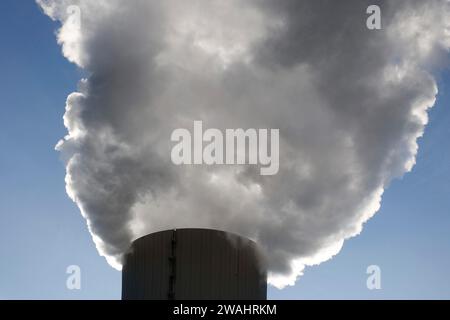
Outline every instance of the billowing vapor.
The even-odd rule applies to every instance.
[[[391,180],[413,169],[418,148],[417,142],[427,123],[427,111],[435,102],[437,87],[433,74],[446,63],[450,42],[448,1],[443,0],[411,1],[317,0],[37,0],[45,13],[62,24],[57,36],[66,58],[86,71],[87,78],[80,81],[79,90],[68,97],[64,119],[68,134],[57,146],[67,160],[66,191],[80,208],[100,254],[114,267],[120,268],[121,257],[135,238],[158,230],[186,227],[208,227],[237,233],[257,241],[267,256],[270,283],[278,287],[293,284],[305,267],[326,261],[339,252],[345,240],[360,233],[364,223],[378,211],[383,192]],[[205,128],[275,128],[280,130],[280,166],[277,176],[260,176],[258,167],[245,165],[209,166],[175,166],[171,161],[171,133],[178,128],[192,128],[194,120],[202,120]],[[366,8],[372,4],[380,5],[382,15],[382,30],[368,30]],[[74,7],[79,9],[79,24],[73,21]]]

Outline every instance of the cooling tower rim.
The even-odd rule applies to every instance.
[[[131,249],[135,243],[137,243],[143,241],[148,238],[158,234],[173,231],[185,230],[194,231],[211,231],[224,234],[226,236],[237,237],[235,238],[247,241],[253,245],[257,247],[259,247],[258,243],[255,241],[251,239],[233,232],[210,228],[191,228],[185,227],[183,228],[174,228],[156,231],[137,238],[131,242],[129,249]]]

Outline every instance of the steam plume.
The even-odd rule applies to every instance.
[[[433,74],[445,61],[450,47],[448,2],[444,0],[376,1],[382,11],[382,30],[367,30],[366,9],[374,1],[356,0],[339,1],[329,0],[128,0],[37,0],[45,13],[63,24],[57,35],[65,56],[90,75],[80,82],[78,91],[68,96],[64,121],[69,133],[56,147],[67,157],[67,192],[80,208],[99,251],[115,267],[120,268],[121,257],[133,239],[149,232],[176,227],[209,227],[235,232],[256,240],[268,256],[271,283],[279,287],[294,283],[306,266],[318,264],[338,253],[345,240],[360,233],[363,224],[379,210],[382,195],[389,182],[413,168],[418,147],[416,142],[427,123],[427,110],[434,104],[437,88]],[[170,133],[177,128],[190,128],[194,120],[202,120],[206,128],[280,128],[280,172],[274,176],[261,176],[253,166],[174,166],[170,160]],[[79,8],[79,23],[74,22],[71,8]]]

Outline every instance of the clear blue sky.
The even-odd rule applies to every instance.
[[[121,274],[110,267],[103,258],[99,257],[79,211],[65,193],[63,164],[54,148],[55,144],[66,132],[62,120],[66,96],[75,89],[82,72],[63,58],[54,36],[57,25],[42,14],[33,0],[1,0],[0,5],[0,63],[2,74],[0,84],[0,299],[116,299],[120,298]],[[296,285],[281,291],[269,288],[269,299],[347,298],[366,298],[370,299],[389,298],[450,298],[450,174],[450,73],[440,76],[439,100],[432,112],[424,138],[420,140],[420,151],[414,171],[391,185],[385,194],[380,212],[367,223],[361,235],[346,242],[340,254],[332,260],[309,269]],[[81,266],[82,288],[78,292],[66,289],[66,267],[73,264]],[[371,291],[366,288],[366,267],[372,264],[380,266],[382,273],[382,289]]]

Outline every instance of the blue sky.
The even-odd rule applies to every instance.
[[[66,96],[75,89],[82,72],[62,57],[54,35],[57,24],[43,15],[32,0],[1,0],[0,5],[0,64],[3,75],[0,79],[1,96],[0,105],[0,299],[120,299],[121,275],[110,267],[103,258],[99,256],[78,210],[65,193],[63,164],[54,146],[66,133],[62,120]],[[450,196],[450,97],[450,74],[441,74],[440,79],[440,92],[437,104],[430,114],[430,123],[420,143],[420,151],[414,171],[394,182],[385,193],[381,209],[377,215],[367,223],[361,235],[346,242],[340,254],[333,259],[319,266],[306,269],[306,273],[295,286],[282,290],[269,288],[269,299],[288,299],[333,298],[339,299],[420,298],[431,299],[450,298]],[[381,290],[367,290],[366,285],[366,267],[373,264],[380,266],[382,273]],[[81,290],[67,290],[66,285],[66,268],[70,265],[80,265],[82,274]]]

